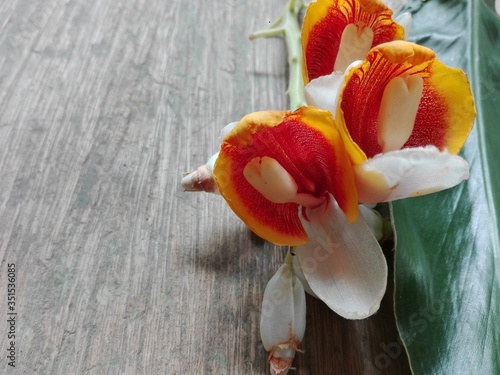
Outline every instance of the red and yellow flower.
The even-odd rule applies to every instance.
[[[371,48],[382,43],[405,38],[405,31],[403,26],[397,23],[392,19],[393,11],[380,0],[319,0],[310,4],[305,15],[302,30],[302,35],[304,70],[304,80],[306,84],[310,81],[319,77],[328,75],[335,71],[343,71],[354,61],[363,59]]]
[[[343,138],[339,132],[330,113],[313,107],[303,107],[292,113],[288,111],[257,112],[246,116],[225,136],[214,169],[214,173],[220,192],[233,210],[256,234],[273,243],[283,245],[298,245],[307,242],[308,238],[299,220],[298,207],[314,207],[322,204],[327,194],[331,193],[350,221],[356,221],[358,200],[352,167],[350,161],[355,156],[349,156],[344,146]]]
[[[353,147],[345,148],[345,141],[349,136],[342,127],[337,126],[330,112],[311,107],[303,107],[293,112],[285,111],[258,112],[246,116],[228,131],[224,138],[212,172],[219,191],[236,214],[258,235],[271,242],[281,245],[299,245],[295,252],[303,265],[303,271],[311,290],[333,310],[346,318],[357,319],[369,316],[377,310],[386,287],[387,269],[384,256],[376,239],[358,211],[359,198],[357,193],[355,167],[352,162],[361,156],[362,152]]]
[[[433,50],[405,41],[403,28],[392,20],[392,11],[380,0],[318,0],[310,5],[303,26],[304,76],[308,86],[306,95],[309,105],[294,111],[270,111],[253,113],[227,128],[218,154],[204,167],[183,179],[183,187],[194,190],[214,190],[214,184],[232,209],[256,234],[275,244],[298,246],[296,252],[311,290],[333,310],[346,318],[357,319],[369,316],[377,310],[386,287],[387,267],[381,248],[358,210],[358,203],[376,203],[431,193],[452,187],[468,178],[468,164],[458,154],[472,128],[475,116],[474,102],[467,77],[461,70],[448,67],[438,61]]]
[[[471,90],[467,77],[461,70],[448,67],[438,61],[433,50],[405,41],[393,41],[373,48],[362,63],[347,72],[337,100],[336,122],[343,130],[341,134],[349,136],[344,140],[350,155],[357,156],[353,160],[360,202],[368,203],[389,201],[406,197],[425,194],[455,185],[468,176],[463,160],[457,156],[471,131],[476,114]],[[450,169],[451,164],[457,168]],[[453,169],[459,173],[451,173]]]

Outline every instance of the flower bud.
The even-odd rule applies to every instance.
[[[213,171],[215,161],[219,153],[217,153],[210,157],[206,164],[201,166],[195,171],[187,174],[183,177],[181,181],[181,185],[185,191],[202,191],[216,193],[218,192],[217,184],[214,178]]]
[[[262,307],[260,327],[260,331],[263,344],[269,355],[271,374],[286,374],[290,368],[298,346],[302,339],[305,331],[306,315],[306,304],[304,288],[296,276],[291,259],[288,260],[280,267],[275,275],[271,279],[265,289]]]

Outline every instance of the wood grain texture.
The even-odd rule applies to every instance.
[[[179,185],[182,174],[199,166],[217,149],[218,130],[254,110],[287,108],[285,47],[280,39],[248,41],[248,34],[267,25],[280,13],[283,0],[226,1],[136,0],[10,0],[0,4],[0,332],[1,374],[266,374],[269,365],[257,331],[263,287],[278,267],[285,252],[253,236],[218,196],[183,192]],[[406,355],[384,356],[384,346],[397,340],[389,292],[380,313],[368,320],[352,322],[341,319],[316,300],[308,299],[308,327],[303,346],[306,352],[298,356],[296,374],[408,374]],[[17,264],[16,369],[7,366],[6,283],[8,262]]]

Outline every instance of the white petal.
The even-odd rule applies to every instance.
[[[383,220],[379,212],[374,209],[377,204],[360,204],[359,207],[359,211],[362,216],[369,227],[372,233],[379,242],[383,235]],[[298,256],[293,257],[293,264],[296,276],[302,284],[306,293],[316,298],[318,298],[316,294],[313,292],[306,279]]]
[[[372,203],[389,201],[428,194],[450,188],[469,178],[469,168],[467,162],[459,156],[451,154],[446,151],[441,151],[433,146],[426,146],[399,150],[377,155],[354,168],[359,200],[364,203]]]
[[[328,110],[333,113],[336,106],[338,93],[344,78],[344,72],[334,72],[331,74],[326,76],[322,76],[312,80],[304,87],[305,98],[308,105],[311,105],[324,110]]]
[[[338,95],[343,82],[347,73],[353,68],[355,68],[361,65],[362,61],[355,61],[347,67],[345,71],[339,72],[341,71],[334,72],[329,75],[319,77],[310,81],[304,88],[305,97],[307,104],[321,109],[331,111],[334,115],[337,105]]]
[[[382,239],[383,233],[383,221],[381,216],[379,212],[374,209],[362,204],[363,205],[359,205],[359,211],[362,216],[369,227],[372,233],[379,242]]]
[[[213,174],[215,162],[218,156],[219,156],[219,152],[217,152],[217,153],[211,156],[208,160],[206,164],[207,169]]]
[[[498,15],[500,16],[500,0],[495,0],[495,9]]]
[[[310,238],[310,242],[297,248],[296,253],[299,257],[304,275],[314,293],[334,311],[345,318],[352,319],[363,319],[375,313],[378,309],[386,289],[387,279],[387,264],[381,248],[361,215],[355,223],[350,224],[331,194],[326,204],[316,209],[305,209],[305,213],[299,215],[304,228]]]
[[[405,33],[405,38],[408,39],[408,36],[410,32],[412,21],[412,17],[410,13],[406,12],[399,15],[395,18],[395,21],[402,26],[403,26]]]
[[[407,2],[407,0],[382,0],[387,6],[393,10],[394,14],[397,14],[403,7]]]
[[[225,126],[221,131],[218,139],[219,143],[222,143],[222,141],[229,132],[234,129],[234,127],[239,123],[237,122],[232,122]]]
[[[316,298],[318,298],[316,294],[314,293],[309,285],[308,281],[306,279],[303,271],[301,265],[300,260],[298,256],[294,256],[293,260],[293,264],[296,276],[300,281],[306,293]]]
[[[305,332],[306,314],[306,306],[304,289],[302,285],[295,275],[292,264],[285,264],[280,267],[275,275],[271,279],[267,285],[264,294],[262,306],[260,326],[261,338],[264,346],[267,351],[280,344],[285,344],[291,342],[291,340],[301,341]]]

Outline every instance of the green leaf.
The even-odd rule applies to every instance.
[[[449,65],[462,68],[468,73],[474,93],[478,115],[475,127],[468,140],[462,154],[470,164],[471,174],[469,181],[455,188],[437,194],[395,202],[392,206],[394,224],[397,235],[395,274],[396,285],[395,298],[397,322],[414,374],[422,375],[443,374],[500,374],[500,222],[500,20],[494,9],[494,0],[435,0],[424,2],[410,1],[406,9],[414,14],[414,21],[409,39],[435,49],[440,60]]]

